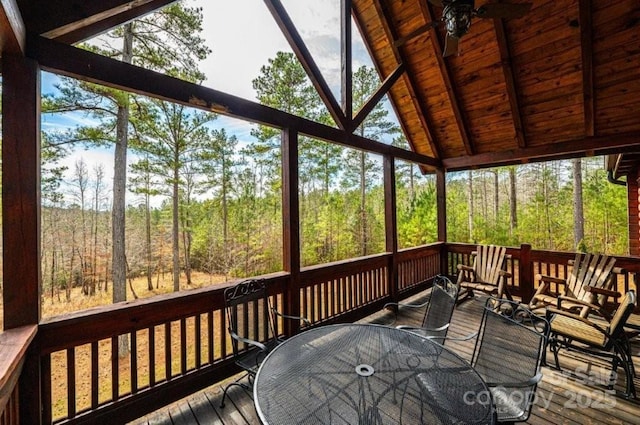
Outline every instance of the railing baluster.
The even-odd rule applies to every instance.
[[[76,414],[76,401],[75,362],[75,346],[66,350],[67,376],[67,409],[69,417],[74,417]]]
[[[155,346],[155,327],[153,326],[148,328],[148,345],[149,367],[149,383],[150,387],[154,387],[156,383],[156,377]]]
[[[119,337],[117,336],[111,338],[111,369],[112,401],[118,400],[119,396],[119,345],[118,341]]]
[[[99,341],[95,341],[91,343],[91,409],[97,409],[99,402]]]
[[[181,373],[184,375],[187,371],[187,333],[186,318],[182,318],[180,321],[180,346],[181,368]]]
[[[164,323],[165,337],[165,371],[165,379],[169,382],[172,378],[172,356],[171,343],[172,335],[171,322]]]

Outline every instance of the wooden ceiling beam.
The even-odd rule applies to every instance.
[[[352,126],[351,131],[355,130],[362,122],[394,84],[405,72],[405,66],[401,63],[385,80],[378,88],[376,91],[362,107],[357,112],[351,124]]]
[[[187,106],[280,128],[292,128],[303,134],[322,140],[337,143],[353,148],[396,157],[401,159],[436,168],[443,166],[440,160],[362,137],[235,96],[103,56],[81,49],[38,36],[32,36],[27,41],[27,55],[37,61],[43,69],[59,74]]]
[[[427,112],[421,97],[416,90],[417,85],[413,76],[408,72],[404,72],[404,76],[406,83],[413,105],[416,110],[422,127],[434,156],[439,159],[442,156],[439,148],[430,129],[430,126],[427,120]],[[389,47],[391,48],[397,63],[402,64],[406,63],[404,55],[398,47],[394,43],[398,38],[395,30],[391,24],[392,21],[388,10],[383,1],[379,0],[372,0],[377,14],[380,18],[383,29],[389,41]]]
[[[70,44],[84,40],[136,18],[152,12],[176,1],[176,0],[104,0],[99,1],[61,0],[37,1],[19,0],[26,28],[29,32]]]
[[[26,32],[24,23],[19,9],[16,0],[0,0],[0,52],[4,53],[23,54],[25,48]]]
[[[351,122],[353,117],[352,66],[352,27],[351,22],[352,0],[341,0],[341,87],[342,109],[351,129],[355,127]]]
[[[515,133],[515,138],[519,148],[524,148],[527,146],[525,130],[524,129],[522,115],[519,102],[519,95],[515,81],[510,48],[505,29],[504,23],[502,19],[494,19],[494,25],[506,87]]]
[[[472,156],[453,158],[443,160],[444,168],[448,171],[456,171],[477,168],[484,168],[517,164],[522,163],[572,158],[583,156],[590,156],[624,152],[637,152],[640,138],[640,131],[615,135],[601,136],[589,136],[577,139],[558,141],[550,145],[522,148],[489,153],[485,153]]]
[[[595,136],[595,113],[594,90],[593,61],[592,17],[592,11],[591,0],[579,0],[579,14],[582,66],[584,107],[585,136]]]
[[[348,126],[346,117],[331,91],[322,74],[288,14],[282,4],[280,0],[264,0],[265,3],[300,62],[320,96],[338,127],[345,130]]]
[[[443,50],[441,42],[439,38],[437,28],[433,25],[429,31],[432,48],[434,52],[445,88],[464,148],[467,155],[473,155],[475,150],[467,130],[467,123],[458,101],[458,97],[452,79],[448,64],[443,56]],[[433,21],[433,11],[430,3],[426,1],[420,1],[420,8],[425,21],[428,23]]]

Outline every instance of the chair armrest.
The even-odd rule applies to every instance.
[[[512,277],[512,274],[509,272],[503,270],[499,270],[499,274],[504,277],[508,277],[506,278]]]
[[[516,388],[522,388],[531,386],[537,384],[541,380],[543,375],[539,372],[534,376],[525,381],[515,382],[498,382],[500,383],[492,382],[486,382],[487,387],[493,387]]]
[[[263,344],[257,341],[246,338],[241,337],[231,330],[229,330],[231,337],[236,340],[247,344],[252,345],[265,352],[268,351],[266,346]]]
[[[428,305],[430,301],[431,300],[428,300],[421,304],[415,304],[395,303],[387,303],[383,306],[383,310],[393,306],[403,307],[414,308],[422,308]]]
[[[286,315],[281,313],[274,309],[272,309],[273,313],[277,314],[276,315],[286,319],[293,320],[297,320],[301,321],[305,323],[305,325],[310,326],[311,322],[307,319],[305,317]]]
[[[605,295],[612,298],[617,299],[623,295],[619,292],[602,288],[590,286],[586,286],[585,289],[586,291],[599,295]]]
[[[475,271],[473,267],[471,266],[466,265],[462,264],[458,264],[457,267],[458,271],[466,271],[473,272]]]
[[[552,282],[558,284],[566,284],[566,279],[551,276],[539,274],[536,274],[535,279],[544,282]]]
[[[562,309],[561,305],[562,301],[566,301],[578,304],[597,310],[598,310],[602,307],[595,304],[569,296],[563,295],[559,295],[557,298],[557,307],[558,309]]]
[[[448,323],[444,325],[437,328],[415,327],[416,326],[404,325],[400,325],[396,326],[396,329],[407,330],[407,331],[414,330],[420,330],[430,332],[437,332],[442,331],[448,328],[450,324]]]
[[[460,337],[454,337],[438,338],[443,340],[444,341],[466,341],[474,338],[478,336],[478,332],[473,332],[473,333]]]

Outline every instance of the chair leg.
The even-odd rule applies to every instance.
[[[239,378],[235,381],[229,384],[224,388],[223,393],[222,399],[220,404],[220,408],[224,408],[225,406],[225,400],[227,396],[227,392],[231,386],[238,386],[249,392],[251,391],[252,387],[251,387],[253,383],[252,384],[251,376],[249,373],[248,375],[244,375]],[[247,385],[238,381],[242,380],[246,377],[248,377],[250,385]]]

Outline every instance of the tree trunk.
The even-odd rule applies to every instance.
[[[498,170],[493,171],[494,177],[494,224],[496,227],[498,223],[499,209],[499,175]]]
[[[361,252],[364,257],[368,254],[367,243],[367,225],[366,202],[366,187],[365,170],[366,154],[364,151],[360,153],[360,201],[361,227]]]
[[[469,238],[469,242],[474,242],[474,207],[473,184],[473,175],[471,169],[468,172],[468,220]]]
[[[174,158],[175,165],[173,178],[172,201],[172,211],[173,215],[172,220],[172,242],[173,264],[173,288],[176,292],[180,290],[180,269],[179,246],[179,183],[178,179],[179,177],[177,152]]]
[[[145,212],[146,244],[147,270],[147,278],[148,290],[153,291],[152,273],[152,269],[151,262],[152,264],[151,241],[151,225],[150,202],[150,197],[148,189],[145,195]]]
[[[516,174],[515,167],[510,167],[509,170],[510,196],[509,203],[510,201],[510,236],[513,236],[514,232],[518,225],[517,218],[517,207],[516,184]]]
[[[129,94],[123,93],[124,103],[118,107],[117,126],[117,138],[115,146],[114,163],[113,192],[112,231],[112,268],[113,290],[113,303],[121,302],[126,300],[126,268],[125,245],[125,205],[126,183],[128,135],[129,107],[128,102]],[[133,30],[132,23],[125,24],[122,61],[126,63],[132,63]],[[129,351],[129,345],[127,336],[119,336],[119,357],[125,357]]]
[[[583,201],[582,178],[582,162],[580,158],[572,159],[573,183],[574,187],[573,194],[573,208],[574,230],[574,248],[579,251],[581,251],[580,247],[584,242],[584,222]]]

